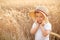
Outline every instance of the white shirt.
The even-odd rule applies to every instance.
[[[49,34],[45,37],[42,35],[42,32],[40,28],[38,28],[37,32],[35,33],[35,40],[49,40]],[[47,23],[44,25],[44,28],[45,30],[51,30],[51,24],[50,23]],[[37,27],[36,25],[37,25],[36,23],[33,23],[32,28]],[[50,32],[49,33],[50,33]]]

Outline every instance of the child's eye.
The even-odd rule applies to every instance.
[[[36,16],[36,18],[43,18],[43,16]]]

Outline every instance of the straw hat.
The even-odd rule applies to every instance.
[[[30,17],[34,20],[35,20],[35,12],[38,11],[40,11],[46,18],[48,15],[48,9],[44,6],[38,6],[34,8],[36,9],[35,10],[31,10],[29,14]]]

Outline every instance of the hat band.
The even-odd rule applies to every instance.
[[[34,13],[38,13],[42,12],[47,16],[48,16],[44,11],[38,9],[34,11],[36,12]]]

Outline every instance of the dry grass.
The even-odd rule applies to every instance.
[[[60,25],[60,17],[59,19],[60,15],[60,1],[54,0],[49,0],[51,1],[47,0],[48,1],[41,0],[40,2],[36,1],[31,1],[33,0],[30,1],[26,0],[28,1],[23,0],[25,1],[13,0],[7,0],[9,1],[5,0],[0,0],[0,40],[34,40],[34,36],[30,34],[30,32],[31,26],[33,22],[29,16],[30,15],[28,15],[30,10],[33,9],[34,9],[34,7],[38,5],[42,5],[46,6],[49,10],[50,11],[49,14],[49,19],[52,25],[52,31],[56,33],[60,34],[60,29],[59,31]],[[51,40],[58,40],[60,39],[56,37],[51,35],[50,39],[51,37]],[[33,2],[33,3],[32,4],[32,2]],[[45,3],[42,3],[43,2]],[[25,4],[25,5],[24,6],[24,4]],[[30,4],[30,5],[29,6],[29,4]]]

